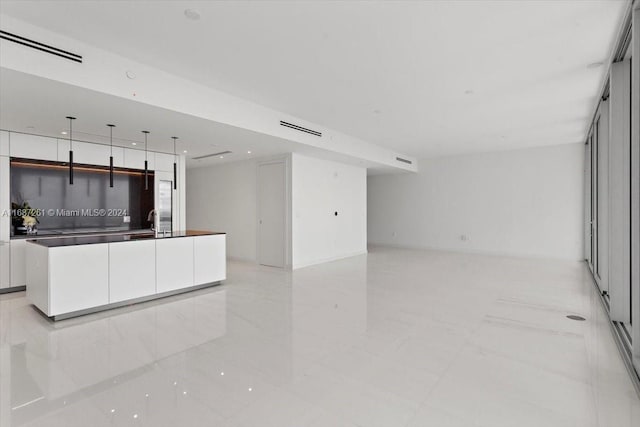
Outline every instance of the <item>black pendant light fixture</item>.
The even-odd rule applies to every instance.
[[[148,135],[150,132],[145,130],[141,132],[144,134],[145,142],[145,157],[144,170],[145,190],[148,190],[148,169],[147,150],[147,146],[148,140],[147,142]]]
[[[70,116],[65,117],[69,120],[69,185],[73,185],[74,181],[73,158],[72,135],[72,125],[73,121],[77,118]]]
[[[113,124],[107,124],[107,125],[110,129],[110,170],[110,187],[113,188],[114,184],[114,175],[113,154],[113,128],[116,126]]]
[[[177,190],[177,158],[176,145],[176,141],[179,137],[174,136],[170,138],[174,139],[173,140],[174,150],[174,161],[173,165],[174,183],[174,190]]]

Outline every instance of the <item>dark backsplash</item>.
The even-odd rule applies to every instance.
[[[114,177],[114,188],[109,187],[109,169],[99,166],[77,165],[74,169],[74,185],[69,185],[69,174],[66,164],[61,162],[45,162],[20,159],[11,159],[10,177],[11,181],[11,202],[19,204],[26,201],[32,209],[43,212],[38,216],[39,223],[36,227],[40,230],[109,229],[117,228],[126,229],[137,229],[148,228],[150,224],[147,218],[154,205],[154,172],[149,172],[149,190],[144,190],[144,173],[138,170],[117,168]],[[130,216],[130,223],[124,223],[124,215]]]

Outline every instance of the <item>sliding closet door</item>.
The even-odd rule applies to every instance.
[[[638,372],[640,372],[640,66],[639,62],[640,58],[640,2],[635,2],[633,6],[632,43],[631,97],[631,169],[631,193],[632,197],[631,204],[631,233],[632,279],[631,283],[632,341],[632,352],[633,362]]]
[[[591,241],[591,148],[590,139],[587,139],[587,143],[585,144],[584,191],[584,258],[590,267],[592,264],[592,257],[591,252],[592,248]]]
[[[631,225],[630,220],[631,177],[630,162],[631,157],[630,90],[630,79],[631,65],[630,60],[625,60],[612,64],[610,82],[610,96],[609,187],[609,275],[610,315],[612,320],[627,324],[631,323],[630,301],[631,295],[630,266],[631,259],[630,248]]]
[[[600,103],[597,114],[595,131],[597,139],[597,158],[598,164],[597,169],[598,173],[597,186],[597,240],[597,283],[603,295],[607,298],[609,297],[609,279],[608,275],[609,271],[608,267],[609,255],[608,245],[609,231],[608,215],[609,205],[609,192],[608,179],[609,165],[608,161],[609,155],[609,102],[608,98]]]
[[[598,216],[598,178],[599,174],[598,169],[599,164],[598,159],[597,123],[597,122],[594,124],[589,136],[589,141],[591,156],[591,222],[591,269],[596,281],[599,281],[598,250]]]

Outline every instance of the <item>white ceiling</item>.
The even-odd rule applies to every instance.
[[[66,139],[69,124],[65,117],[69,115],[78,117],[73,126],[73,139],[103,144],[109,144],[109,129],[107,123],[117,124],[114,130],[114,145],[137,149],[144,149],[144,136],[141,130],[149,130],[148,150],[173,153],[172,136],[178,136],[177,153],[186,155],[188,167],[197,167],[249,159],[261,158],[291,152],[301,153],[370,168],[371,173],[388,173],[391,169],[350,157],[271,136],[156,107],[126,99],[6,69],[0,67],[0,129]],[[197,160],[192,158],[228,150],[233,153]]]
[[[582,141],[607,66],[587,67],[593,63],[606,61],[628,1],[390,1],[386,2],[266,1],[257,2],[165,1],[0,1],[0,12],[244,98],[381,145],[419,157],[578,142]],[[184,17],[187,8],[198,10],[201,19],[194,21]]]

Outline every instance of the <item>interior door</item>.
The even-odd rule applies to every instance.
[[[264,265],[284,268],[285,263],[286,189],[286,169],[284,161],[262,164],[258,165],[258,239],[258,263]]]

